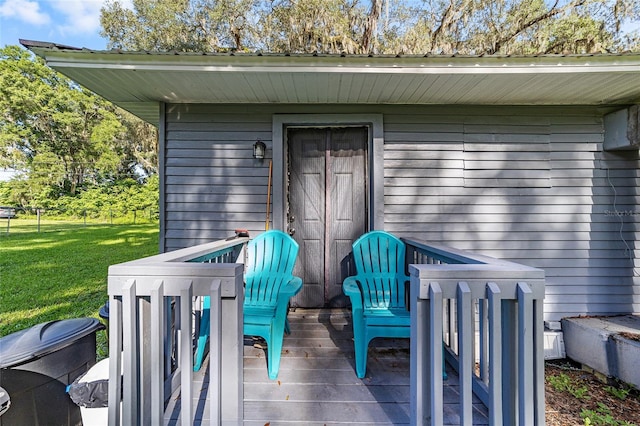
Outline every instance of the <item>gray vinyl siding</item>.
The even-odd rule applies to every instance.
[[[384,228],[401,236],[411,236],[545,269],[547,279],[545,318],[558,319],[564,316],[640,312],[640,284],[635,256],[639,207],[639,152],[603,153],[603,121],[600,109],[583,107],[515,107],[301,106],[242,106],[168,105],[166,118],[165,215],[164,225],[165,249],[169,250],[233,235],[235,228],[248,228],[253,235],[265,229],[268,171],[268,162],[252,159],[252,144],[259,138],[271,149],[272,113],[382,113],[384,118]]]
[[[538,108],[466,109],[451,113],[452,107],[442,111],[433,111],[426,117],[419,115],[385,115],[385,221],[387,230],[400,234],[405,234],[545,269],[547,277],[545,313],[548,320],[571,315],[640,312],[640,285],[634,269],[638,195],[638,151],[615,154],[602,152],[603,133],[602,118],[598,111],[584,108]],[[624,216],[614,215],[615,210],[624,212]],[[421,127],[425,134],[417,134]]]
[[[270,145],[271,133],[271,113],[241,114],[237,110],[215,112],[205,106],[167,106],[166,134],[165,231],[165,250],[172,250],[234,235],[236,229],[250,229],[254,235],[265,227],[268,175],[268,160],[253,160],[253,144],[259,139]]]

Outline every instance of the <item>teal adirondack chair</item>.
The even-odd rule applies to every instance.
[[[402,241],[390,233],[383,231],[371,231],[355,241],[352,246],[357,275],[346,278],[343,283],[343,292],[351,299],[355,350],[356,372],[358,378],[364,378],[366,373],[367,354],[370,341],[377,337],[410,338],[410,314],[405,305],[405,287],[410,279],[405,273],[405,247]]]
[[[245,278],[245,295],[243,307],[244,315],[244,335],[263,337],[267,342],[268,369],[269,379],[276,379],[278,374],[284,335],[291,333],[287,317],[289,300],[302,289],[302,279],[292,275],[299,248],[298,244],[287,234],[278,230],[268,230],[249,242],[247,246],[247,260]],[[199,336],[194,357],[194,372],[201,368],[205,352],[209,331],[210,299],[205,297],[203,303],[203,311]]]
[[[270,230],[261,234],[248,244],[248,260],[245,278],[244,321],[244,335],[264,337],[267,344],[267,352],[268,374],[270,379],[276,379],[278,375],[284,334],[290,332],[287,316],[290,298],[296,295],[302,288],[302,279],[292,275],[299,248],[298,244],[286,233],[276,230]]]

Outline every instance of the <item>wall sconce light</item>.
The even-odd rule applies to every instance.
[[[264,159],[266,151],[266,144],[259,140],[257,140],[253,146],[253,157],[256,159]]]

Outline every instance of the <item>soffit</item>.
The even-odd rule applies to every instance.
[[[431,104],[464,105],[584,105],[623,106],[640,102],[640,54],[594,55],[498,56],[379,56],[252,54],[200,54],[143,52],[96,51],[44,43],[21,41],[24,45],[46,60],[48,65],[85,87],[150,122],[157,123],[160,102],[173,103],[275,104],[380,104],[427,105]]]

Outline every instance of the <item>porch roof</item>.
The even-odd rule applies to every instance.
[[[23,45],[45,60],[48,65],[80,84],[147,121],[157,123],[160,103],[297,104],[389,104],[420,105],[594,105],[610,107],[624,106],[640,102],[640,53],[567,55],[505,56],[461,56],[457,55],[421,56],[298,55],[280,54],[196,53],[99,51],[60,45],[54,43],[19,40]]]

